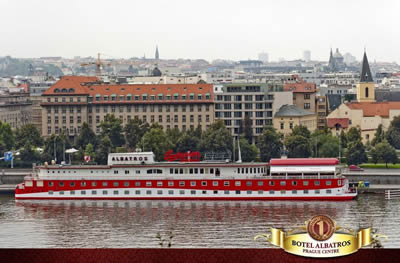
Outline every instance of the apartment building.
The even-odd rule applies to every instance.
[[[263,133],[264,125],[272,125],[274,110],[280,108],[279,104],[292,104],[292,96],[291,92],[283,92],[282,82],[271,82],[269,83],[233,83],[217,85],[214,86],[215,118],[223,120],[228,130],[230,130],[233,136],[239,136],[244,125],[244,118],[249,117],[253,131],[253,142],[256,142],[256,138]],[[279,100],[275,100],[275,96],[279,96]]]
[[[286,82],[284,85],[284,90],[287,91],[291,91],[293,94],[293,104],[298,108],[303,109],[310,112],[315,112],[316,110],[315,104],[316,94],[316,85],[313,83],[306,82],[301,80],[302,79],[297,79],[296,81],[292,82]]]
[[[313,132],[317,127],[316,114],[297,107],[294,105],[283,105],[279,110],[274,116],[273,123],[274,128],[285,136],[292,134],[292,129],[296,126],[305,126],[309,131]]]
[[[137,118],[150,123],[158,123],[165,129],[177,128],[183,130],[200,127],[204,130],[214,122],[213,89],[212,84],[153,84],[129,85],[103,84],[95,77],[65,76],[42,94],[42,132],[43,136],[60,133],[62,130],[72,137],[80,133],[82,123],[87,122],[96,133],[100,133],[100,124],[107,114],[112,114],[121,119],[124,126],[131,119]]]
[[[10,93],[6,92],[0,94],[0,121],[7,123],[14,129],[18,128],[24,125],[31,123],[32,119],[32,103],[29,97],[29,93],[22,92],[16,93]]]

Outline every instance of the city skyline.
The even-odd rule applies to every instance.
[[[36,3],[24,0],[11,1],[7,0],[0,5],[5,11],[0,20],[3,26],[0,32],[4,40],[0,55],[25,58],[49,56],[59,56],[70,58],[76,56],[95,57],[98,52],[110,55],[114,58],[148,57],[153,59],[156,46],[158,46],[161,59],[176,59],[180,58],[213,60],[218,59],[240,60],[257,59],[258,53],[268,52],[270,61],[277,61],[282,57],[288,60],[301,59],[304,50],[310,50],[313,60],[328,61],[330,48],[339,48],[342,54],[350,53],[360,61],[365,47],[371,61],[400,62],[400,55],[397,51],[400,41],[395,13],[400,6],[399,1],[383,0],[379,6],[373,1],[333,1],[329,3],[311,0],[306,3],[285,0],[277,2],[271,1],[250,1],[246,4],[223,1],[215,2],[205,1],[201,6],[177,0],[166,3],[156,0],[149,3],[127,3],[117,0],[111,6],[104,1],[43,1]]]

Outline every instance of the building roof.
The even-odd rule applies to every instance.
[[[385,117],[389,117],[390,110],[400,110],[400,102],[349,102],[351,103],[346,103],[346,106],[353,110],[362,110],[363,112],[363,116],[365,117],[378,116]]]
[[[197,102],[201,101],[208,102],[213,100],[213,84],[138,84],[130,85],[108,84],[101,84],[96,77],[88,77],[70,76],[68,77],[64,77],[43,93],[43,95],[87,95],[93,97],[93,104],[100,103],[117,103],[129,101],[133,102],[138,101],[142,102],[145,101],[150,103],[155,102],[177,102],[175,98],[178,94],[178,101]],[[121,100],[120,96],[124,98]]]
[[[279,110],[275,113],[275,117],[299,117],[304,116],[315,115],[315,113],[309,112],[305,110],[298,108],[294,105],[290,105],[286,104],[282,106],[281,106]]]
[[[316,91],[316,87],[315,83],[311,83],[303,81],[302,82],[290,83],[285,83],[284,86],[284,91],[291,91],[294,93],[315,93]]]
[[[349,119],[347,118],[327,118],[327,124],[328,128],[334,128],[338,126],[342,128],[348,128],[349,126]]]
[[[365,51],[364,54],[362,64],[360,79],[360,82],[373,82],[372,76],[369,65],[366,53]]]

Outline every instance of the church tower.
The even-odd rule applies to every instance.
[[[155,60],[159,60],[159,56],[158,45],[156,47],[155,56]]]
[[[372,76],[369,65],[366,53],[364,50],[364,54],[362,64],[360,79],[360,81],[357,85],[357,101],[360,102],[374,102],[375,100],[375,84],[372,78]]]

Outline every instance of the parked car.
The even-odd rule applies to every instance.
[[[350,165],[349,167],[349,171],[363,171],[365,170],[356,165]]]

